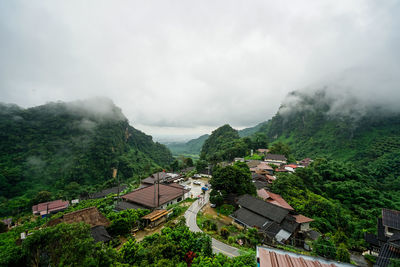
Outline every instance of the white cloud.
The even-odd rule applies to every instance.
[[[399,5],[397,1],[369,1],[365,0],[345,1],[183,1],[36,1],[0,1],[0,96],[2,102],[13,102],[23,106],[32,106],[59,100],[66,101],[101,96],[109,97],[119,106],[134,126],[158,136],[176,134],[201,134],[225,123],[238,127],[254,125],[271,117],[276,111],[288,92],[296,89],[329,87],[333,90],[344,90],[362,101],[396,106],[400,96],[398,88],[400,76],[399,37]]]

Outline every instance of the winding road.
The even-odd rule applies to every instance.
[[[197,214],[203,206],[207,203],[209,198],[209,194],[207,193],[204,200],[199,199],[192,203],[192,204],[189,208],[185,213],[186,223],[190,230],[194,232],[202,232],[202,230],[198,227],[196,219],[197,218]],[[212,244],[213,252],[216,253],[220,253],[224,254],[229,257],[235,257],[240,255],[238,249],[234,247],[228,245],[224,243],[213,238],[212,239]]]

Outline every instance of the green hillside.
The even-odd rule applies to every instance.
[[[171,150],[172,154],[176,156],[183,155],[199,155],[202,147],[205,141],[209,136],[210,135],[206,134],[194,139],[193,139],[185,143],[181,142],[177,142],[166,144],[167,147]]]
[[[260,123],[255,126],[243,129],[238,131],[240,137],[247,137],[252,135],[256,133],[263,127],[267,124],[267,122],[264,122]]]
[[[94,190],[94,186],[102,184],[112,178],[112,168],[118,168],[118,175],[121,180],[132,179],[148,174],[152,168],[169,165],[173,159],[169,150],[163,145],[153,142],[151,137],[130,126],[127,120],[118,108],[108,99],[95,100],[98,107],[94,110],[92,101],[84,101],[65,103],[59,102],[26,109],[13,105],[0,104],[0,175],[0,200],[8,209],[12,209],[13,205],[22,205],[35,195],[38,191],[47,190],[60,197],[75,197],[90,190]],[[19,203],[11,202],[14,197],[20,197],[14,200]]]

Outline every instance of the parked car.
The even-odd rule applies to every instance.
[[[201,185],[201,182],[197,181],[194,181],[193,184],[197,185]]]
[[[200,174],[196,174],[192,177],[195,178],[201,178],[201,175]]]
[[[211,208],[215,208],[216,206],[216,204],[211,203],[210,206]]]

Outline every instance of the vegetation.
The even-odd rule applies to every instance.
[[[194,139],[193,139],[185,143],[177,143],[179,142],[171,143],[167,143],[166,145],[171,151],[174,156],[186,155],[185,156],[192,154],[193,155],[199,155],[202,147],[205,141],[209,136],[210,135],[206,134]]]
[[[103,113],[95,112],[85,108],[86,103],[64,103],[58,102],[27,109],[23,109],[16,106],[0,104],[0,173],[0,216],[15,215],[25,211],[29,211],[32,204],[44,200],[61,198],[72,199],[100,189],[108,180],[112,179],[112,168],[118,168],[118,176],[121,181],[133,180],[151,173],[152,169],[169,165],[172,160],[172,156],[168,149],[163,145],[153,142],[151,137],[131,127],[119,109],[111,103],[107,103],[109,111]],[[48,191],[45,195],[38,195],[38,191]]]
[[[213,176],[210,181],[210,183],[213,189],[210,194],[210,202],[219,205],[223,204],[225,202],[230,203],[234,203],[234,198],[241,195],[247,194],[256,195],[256,189],[251,179],[251,174],[249,169],[246,163],[240,162],[236,162],[233,166],[229,166],[225,167],[216,166],[213,172]]]
[[[360,172],[351,164],[323,159],[317,159],[307,168],[297,169],[294,174],[279,174],[277,179],[273,184],[271,188],[273,192],[281,194],[284,199],[298,212],[314,219],[311,225],[331,237],[337,247],[343,243],[349,248],[360,250],[366,246],[364,242],[364,232],[374,232],[376,228],[376,218],[380,216],[381,208],[400,209],[400,195],[398,191],[384,191],[380,189],[385,186],[384,182],[380,181],[374,176]]]

